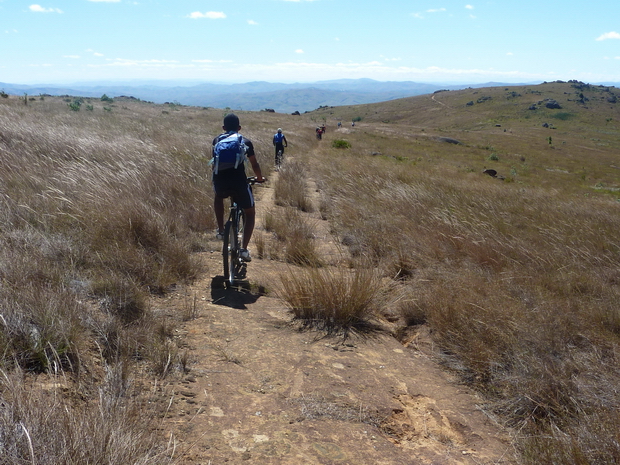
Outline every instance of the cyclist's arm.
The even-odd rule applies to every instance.
[[[256,158],[253,145],[251,141],[247,140],[245,142],[247,147],[246,156],[250,163],[258,182],[264,182],[265,180],[262,175],[261,169],[259,164]]]
[[[248,160],[249,160],[253,171],[259,183],[264,182],[265,180],[262,175],[261,169],[259,164],[254,154],[248,156]]]
[[[284,147],[287,147],[288,145],[287,141],[285,136],[283,136],[283,139]]]

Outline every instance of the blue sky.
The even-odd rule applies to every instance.
[[[27,84],[68,83],[102,80],[189,80],[211,82],[244,82],[260,80],[275,82],[306,82],[345,78],[442,83],[526,82],[579,79],[588,82],[620,81],[620,0],[577,2],[549,0],[245,0],[45,0],[0,0],[0,82]]]

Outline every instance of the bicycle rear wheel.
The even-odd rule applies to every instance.
[[[279,169],[281,166],[283,158],[283,154],[282,150],[280,150],[277,152],[276,159],[276,167]]]
[[[235,279],[235,270],[237,261],[237,255],[239,247],[238,242],[238,236],[231,221],[228,221],[225,226],[223,248],[222,252],[223,258],[223,262],[224,278],[229,284],[233,284]]]

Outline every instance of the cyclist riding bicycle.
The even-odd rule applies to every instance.
[[[276,163],[277,165],[278,159],[278,151],[282,150],[282,156],[284,153],[284,149],[288,144],[286,138],[283,133],[281,128],[278,128],[276,134],[274,134],[273,139],[273,144],[275,147],[275,151]]]
[[[217,166],[217,159],[214,165],[213,176],[212,180],[215,194],[214,201],[214,210],[218,227],[217,238],[222,240],[224,233],[224,198],[232,197],[244,211],[246,219],[240,256],[246,263],[252,260],[247,248],[252,235],[255,223],[255,203],[251,187],[247,181],[244,161],[233,167]],[[233,135],[238,135],[240,143],[244,146],[245,156],[249,161],[259,183],[264,181],[259,164],[256,158],[252,141],[238,134],[241,129],[238,116],[231,113],[224,117],[222,128],[225,132],[214,139],[212,143],[213,147],[213,160],[215,160],[215,147],[217,143]]]

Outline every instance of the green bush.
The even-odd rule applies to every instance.
[[[553,118],[558,119],[564,121],[568,120],[574,117],[575,115],[571,113],[567,112],[558,112],[560,113],[556,113],[549,115]]]
[[[332,147],[340,149],[346,149],[351,148],[351,144],[346,140],[342,139],[337,139],[332,142]]]

